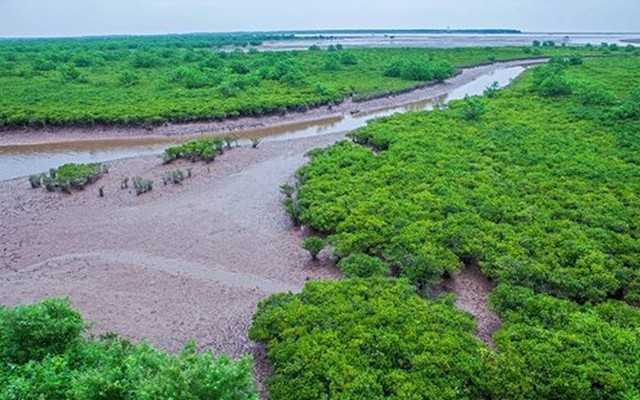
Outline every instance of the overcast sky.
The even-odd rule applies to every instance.
[[[315,1],[283,0],[5,0],[0,0],[0,37],[67,36],[113,34],[144,34],[228,31],[357,28],[511,28],[526,31],[584,32],[640,32],[640,0],[364,0],[323,0]]]

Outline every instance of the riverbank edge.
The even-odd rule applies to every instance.
[[[56,143],[126,139],[131,140],[138,139],[167,138],[203,134],[212,135],[247,134],[256,129],[280,128],[319,121],[349,113],[368,112],[409,104],[433,97],[433,93],[422,93],[444,85],[448,82],[471,72],[492,67],[496,69],[513,67],[539,65],[549,60],[545,57],[497,61],[459,68],[456,74],[443,82],[430,82],[405,89],[368,97],[364,99],[348,98],[336,105],[325,105],[314,107],[304,111],[291,111],[279,114],[265,114],[257,116],[246,116],[207,121],[197,121],[185,123],[167,123],[162,125],[149,127],[131,126],[98,125],[90,127],[72,126],[36,128],[30,127],[0,131],[0,148],[4,146],[29,146]]]

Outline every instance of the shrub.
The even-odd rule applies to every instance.
[[[67,183],[74,189],[78,189],[82,190],[87,185],[95,182],[101,177],[103,172],[102,169],[101,164],[96,163],[88,164],[79,164],[70,163],[60,166],[55,172],[56,180],[60,183]]]
[[[185,176],[181,169],[177,169],[172,171],[168,171],[163,177],[163,181],[165,185],[170,182],[174,184],[181,184],[183,180],[184,182]]]
[[[74,82],[85,83],[89,81],[78,69],[68,66],[61,69],[60,71],[63,82]]]
[[[29,176],[29,182],[31,186],[31,188],[35,189],[41,187],[42,183],[43,174],[33,174]]]
[[[533,90],[545,97],[555,97],[569,95],[572,93],[571,86],[565,76],[565,62],[561,59],[552,59],[549,64],[535,69],[533,74],[532,85]]]
[[[231,149],[232,148],[232,144],[236,144],[234,145],[238,146],[238,138],[234,135],[226,135],[221,138],[225,145],[226,145],[227,149]]]
[[[334,98],[340,97],[337,91],[330,87],[324,84],[318,83],[317,82],[314,86],[314,92],[323,97]]]
[[[425,60],[416,58],[414,59],[396,61],[390,64],[384,72],[384,76],[397,77],[407,80],[420,81],[441,81],[447,79],[453,74],[454,70],[450,63],[444,60]]]
[[[55,180],[48,175],[42,175],[42,183],[45,187],[45,188],[48,192],[52,192],[56,190]]]
[[[539,91],[542,96],[547,97],[553,97],[569,95],[572,93],[571,85],[569,83],[563,76],[555,76],[546,79],[540,84]]]
[[[313,236],[306,238],[303,242],[302,247],[309,252],[313,260],[316,260],[318,254],[325,246],[325,240],[318,237]]]
[[[478,124],[458,116],[464,102],[452,102],[450,111],[413,113],[385,118],[349,134],[354,142],[340,142],[323,151],[298,171],[299,185],[296,201],[286,203],[309,229],[330,235],[333,253],[341,259],[360,252],[384,260],[401,276],[408,278],[422,290],[465,265],[476,264],[492,279],[533,288],[537,291],[581,302],[598,302],[612,297],[634,302],[640,297],[639,262],[635,256],[637,245],[635,216],[638,200],[638,180],[630,179],[637,171],[637,140],[632,119],[618,120],[608,108],[593,118],[575,118],[575,108],[586,109],[573,97],[544,99],[529,90],[537,80],[544,81],[551,67],[544,65],[542,75],[533,70],[489,103],[490,110]],[[633,102],[632,89],[639,78],[618,82],[638,61],[602,59],[585,61],[585,66],[564,67],[565,80],[599,82],[621,98]]]
[[[118,75],[118,80],[119,84],[125,87],[129,87],[137,85],[140,81],[139,75],[132,71],[123,71],[122,73]]]
[[[37,60],[33,65],[33,70],[43,72],[47,71],[51,71],[56,69],[56,64],[53,62],[49,60]]]
[[[85,326],[79,313],[71,309],[68,300],[58,299],[51,299],[35,305],[19,306],[12,309],[6,308],[0,308],[0,352],[3,364],[25,364],[31,361],[40,361],[50,354],[62,353],[80,339],[79,334],[84,331]]]
[[[618,105],[612,109],[612,114],[614,118],[622,120],[636,119],[640,118],[640,88],[637,88],[631,91],[631,95],[628,99],[623,101]]]
[[[379,258],[360,253],[355,253],[341,260],[338,264],[339,269],[342,271],[347,278],[358,277],[362,278],[379,277],[387,277],[391,276],[391,271],[389,265],[380,260]]]
[[[135,191],[138,196],[147,192],[151,191],[153,188],[153,182],[154,181],[137,176],[132,178],[133,185]]]
[[[294,186],[290,184],[286,183],[281,185],[280,186],[280,191],[288,198],[292,198],[296,190],[295,186]]]
[[[198,353],[194,342],[188,343],[182,352],[174,356],[157,350],[145,343],[133,344],[119,338],[114,334],[108,334],[99,338],[83,337],[85,325],[80,315],[70,307],[68,301],[52,299],[38,305],[20,306],[12,309],[0,308],[0,349],[2,356],[0,366],[1,398],[6,399],[136,399],[173,398],[200,400],[211,399],[234,400],[257,400],[256,388],[252,378],[251,358],[244,358],[234,361],[224,355],[216,357],[210,352]]]
[[[583,64],[583,58],[579,56],[575,55],[572,55],[568,60],[568,64],[571,65],[579,65]]]
[[[498,82],[494,81],[490,86],[486,87],[483,93],[484,96],[488,98],[495,98],[498,96],[500,87]]]
[[[295,226],[299,226],[301,224],[300,215],[300,208],[298,203],[294,199],[290,197],[286,197],[283,201],[283,205],[285,209],[285,212],[291,217],[292,221]]]
[[[49,174],[30,175],[29,180],[32,188],[40,187],[40,183],[44,185],[47,191],[52,192],[59,188],[66,193],[70,193],[72,189],[76,189],[83,190],[87,185],[95,182],[101,177],[104,172],[102,165],[97,163],[87,164],[81,164],[69,163],[61,166],[56,169],[50,169]]]
[[[459,113],[460,117],[466,120],[477,120],[481,118],[487,112],[486,107],[483,101],[480,97],[475,97],[465,96],[465,97],[461,104]]]
[[[160,58],[153,54],[149,53],[140,52],[136,52],[131,62],[131,66],[138,69],[153,68],[161,65],[162,61]]]
[[[173,146],[165,149],[162,156],[163,162],[166,164],[170,163],[180,158],[183,158],[193,162],[200,161],[211,162],[215,160],[215,156],[222,153],[225,139],[220,137],[207,137],[202,139],[191,141],[178,146]]]
[[[341,63],[338,57],[330,53],[328,53],[324,60],[323,69],[326,71],[339,71],[341,68]]]
[[[484,381],[481,343],[472,337],[475,327],[472,317],[446,304],[424,300],[404,281],[384,279],[354,279],[335,282],[331,281],[309,282],[300,294],[276,294],[260,303],[249,333],[251,340],[267,343],[268,356],[275,371],[267,381],[270,397],[275,400],[298,400],[332,398],[357,399],[473,399],[485,397],[480,384]]]
[[[171,73],[169,78],[169,82],[173,83],[177,83],[189,89],[194,89],[206,87],[211,85],[212,81],[208,75],[204,72],[192,68],[186,67],[180,67]]]
[[[495,398],[516,398],[539,399],[546,398],[577,399],[599,399],[632,398],[640,396],[640,371],[636,368],[640,355],[640,313],[636,308],[614,301],[607,302],[597,306],[583,306],[544,295],[535,295],[532,290],[511,286],[501,285],[493,293],[490,299],[493,307],[505,320],[503,327],[495,336],[497,345],[495,354],[488,365],[489,388]]]
[[[583,105],[604,106],[613,104],[615,101],[615,97],[612,92],[607,90],[604,86],[596,83],[581,82],[576,84],[573,93],[577,101]]]
[[[262,139],[257,137],[253,137],[249,140],[251,140],[251,144],[252,148],[257,148],[260,143],[261,143]]]

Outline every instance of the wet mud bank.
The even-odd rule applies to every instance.
[[[479,266],[474,263],[468,263],[461,272],[456,275],[447,278],[435,288],[435,294],[448,293],[453,293],[457,296],[455,304],[457,307],[471,314],[476,318],[477,326],[476,337],[492,348],[496,346],[492,338],[493,333],[500,328],[502,321],[498,316],[489,310],[488,305],[488,298],[495,285],[481,273]]]
[[[267,128],[275,128],[291,124],[296,124],[329,118],[352,112],[365,112],[389,108],[430,98],[436,98],[481,76],[500,69],[518,66],[528,66],[543,63],[547,59],[529,59],[496,63],[463,69],[460,73],[444,82],[432,85],[423,86],[411,91],[381,96],[366,100],[347,99],[338,105],[313,108],[306,111],[295,111],[280,115],[273,115],[235,118],[218,121],[168,124],[152,127],[116,127],[106,126],[84,127],[61,127],[12,129],[0,132],[0,146],[63,142],[69,141],[151,137],[159,138],[166,137],[196,135],[204,133],[221,135],[231,133],[261,136],[259,130]]]

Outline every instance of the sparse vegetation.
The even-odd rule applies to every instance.
[[[166,172],[164,176],[163,177],[163,182],[165,186],[169,183],[177,184],[181,184],[186,178],[184,173],[181,169],[176,169],[171,171]]]
[[[43,174],[33,174],[29,176],[29,182],[31,186],[33,189],[40,188],[42,184],[42,182]]]
[[[224,150],[224,144],[226,143],[227,147],[231,149],[231,143],[236,139],[231,139],[227,137],[207,137],[202,139],[190,141],[181,145],[166,148],[162,156],[163,161],[166,165],[176,160],[182,158],[194,162],[200,161],[209,162],[213,162],[216,156],[222,154]]]
[[[153,182],[154,181],[137,176],[132,178],[133,185],[136,195],[140,195],[150,191],[153,189]]]
[[[65,193],[71,193],[71,189],[82,190],[88,185],[98,180],[104,172],[103,168],[101,164],[81,164],[69,163],[61,166],[56,169],[50,169],[49,174],[38,174],[29,176],[29,182],[32,188],[38,188],[44,185],[47,191],[52,192],[59,189]]]

